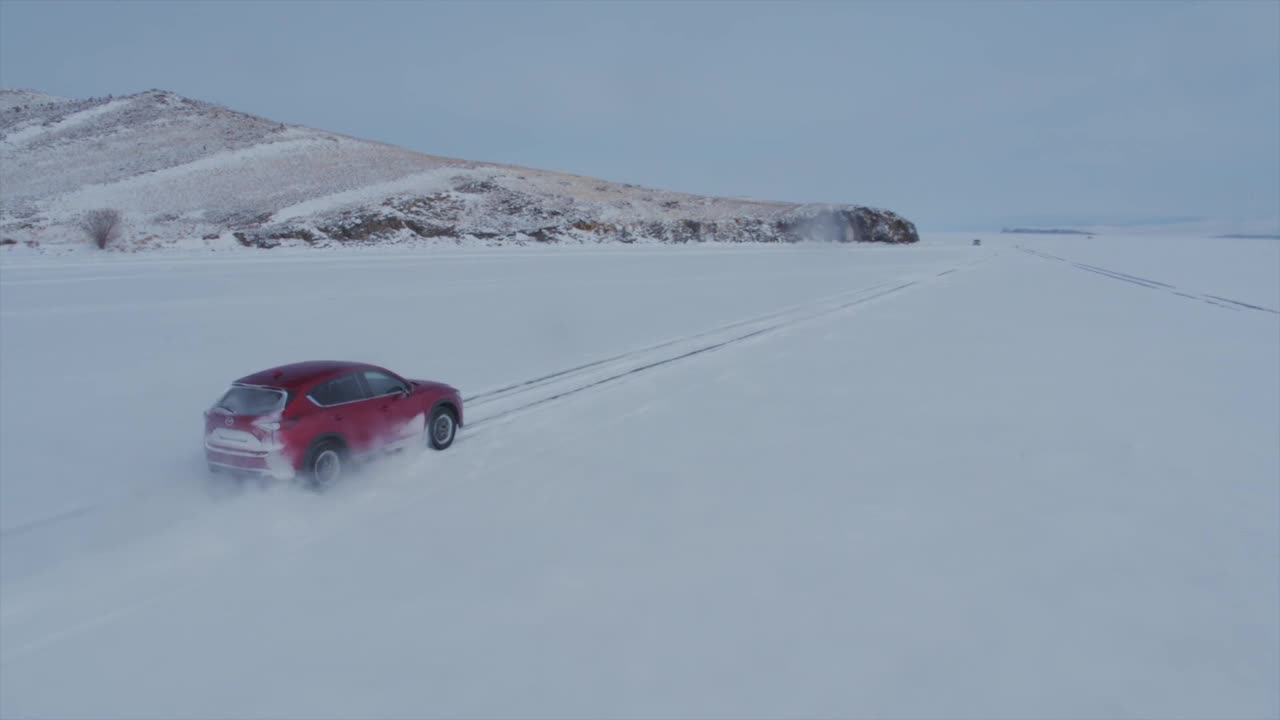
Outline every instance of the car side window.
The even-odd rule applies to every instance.
[[[331,406],[366,399],[366,395],[358,374],[352,373],[335,379],[321,385],[312,390],[309,395],[313,402],[322,406]]]
[[[372,397],[379,397],[396,393],[404,393],[408,390],[401,381],[384,373],[376,371],[364,371],[364,378],[369,388]]]

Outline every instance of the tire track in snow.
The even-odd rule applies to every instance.
[[[796,305],[749,319],[741,320],[621,353],[494,389],[480,392],[463,398],[465,407],[488,403],[554,380],[619,361],[640,356],[644,354],[751,324],[811,309],[816,305],[855,294],[874,291],[890,283],[880,283],[869,287],[835,293],[819,300]]]
[[[679,352],[673,355],[612,372],[604,377],[592,379],[521,403],[516,406],[493,413],[467,423],[466,428],[474,428],[507,418],[531,409],[657,368],[741,343],[747,340],[833,314],[852,307],[896,293],[926,281],[922,280],[913,280],[878,292],[798,317],[791,318],[727,338],[718,340]]]
[[[1101,272],[1129,280],[1171,289],[1175,286],[1149,279],[1084,263],[1071,263],[1080,268]]]
[[[1070,265],[1083,270],[1133,284],[1152,289],[1162,289],[1162,285],[1148,282],[1120,274],[1077,263],[1071,262]]]
[[[1247,308],[1276,314],[1280,314],[1280,311],[1235,300],[1229,299],[1210,294],[1205,294],[1205,297],[1211,298]]]
[[[1035,256],[1063,263],[1082,270],[1149,289],[1167,292],[1180,297],[1198,301],[1229,310],[1246,309],[1280,315],[1280,310],[1235,300],[1207,293],[1194,294],[1170,284],[1093,265],[1073,261],[1041,251],[1019,246],[1014,246],[1019,250]]]
[[[608,372],[610,365],[624,366],[626,360],[636,360],[655,351],[722,334],[727,331],[788,316],[796,316],[763,328],[762,332],[781,328],[835,312],[905,288],[923,281],[915,280],[869,297],[856,297],[888,286],[893,281],[833,294],[817,300],[796,305],[752,318],[737,321],[633,350],[628,351],[529,379],[464,397],[464,407],[468,409],[519,396],[557,381],[568,380],[585,375],[591,370]],[[762,333],[753,331],[721,342],[715,340],[687,351],[678,351],[677,356],[643,363],[643,367],[631,368],[615,377],[619,377],[730,344]],[[935,274],[934,278],[946,276],[974,263],[970,263]],[[469,428],[490,417],[466,423]],[[598,380],[588,384],[593,386],[603,382]],[[602,381],[613,380],[615,376],[610,376]],[[855,296],[853,301],[843,299]],[[557,396],[568,394],[561,391]]]
[[[63,511],[38,519],[22,523],[0,530],[0,538],[14,537],[42,527],[61,523],[92,512],[102,505],[87,505]],[[130,493],[129,497],[134,496]]]

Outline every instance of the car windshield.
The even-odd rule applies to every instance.
[[[235,415],[258,416],[271,414],[282,410],[285,404],[286,394],[282,390],[267,388],[243,386],[232,386],[214,406]]]

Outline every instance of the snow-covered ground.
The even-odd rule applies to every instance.
[[[1093,717],[1276,717],[1280,700],[1280,242],[985,235],[981,248],[956,235],[905,247],[806,245],[243,253],[65,258],[9,256],[0,261],[0,715],[7,717]],[[451,451],[397,456],[322,496],[282,487],[230,489],[203,474],[199,414],[229,380],[264,366],[310,358],[356,358],[457,384],[469,397],[603,359],[589,367],[471,402],[467,427]]]

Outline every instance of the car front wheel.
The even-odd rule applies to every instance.
[[[429,443],[432,448],[438,450],[447,449],[452,443],[456,435],[457,425],[456,418],[452,410],[447,407],[442,406],[434,409],[427,421],[427,431]]]

